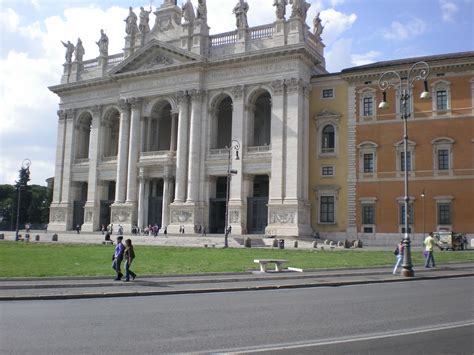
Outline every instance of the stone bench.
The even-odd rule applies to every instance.
[[[267,270],[267,264],[271,263],[275,264],[275,271],[279,272],[283,271],[283,264],[287,262],[287,260],[275,259],[256,259],[255,258],[254,263],[258,263],[260,266],[260,271],[262,272],[266,272]]]

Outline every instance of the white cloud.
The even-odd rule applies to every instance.
[[[439,0],[440,7],[442,14],[443,21],[448,22],[453,22],[455,14],[459,11],[457,4],[452,1],[446,0]]]
[[[13,9],[9,8],[3,9],[4,8],[0,9],[0,32],[15,32],[18,27],[20,22],[20,18],[19,16]]]
[[[357,15],[353,13],[351,14],[345,14],[340,12],[333,9],[329,9],[327,10],[323,10],[320,15],[324,27],[324,31],[322,36],[324,41],[327,46],[332,45],[342,34],[350,29],[357,19]]]
[[[360,54],[353,54],[353,39],[343,38],[338,40],[332,45],[331,49],[327,51],[326,56],[327,69],[331,72],[337,72],[350,67],[363,65],[370,64],[377,61],[378,57],[380,57],[382,53],[375,51],[370,51],[366,53]]]
[[[422,20],[413,16],[410,21],[406,23],[402,23],[398,21],[392,22],[390,29],[384,32],[384,38],[391,40],[405,40],[409,38],[418,36],[424,33],[427,28],[427,24]]]

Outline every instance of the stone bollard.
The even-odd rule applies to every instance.
[[[337,244],[338,247],[344,247],[345,244],[343,243],[345,242],[339,241]]]
[[[294,241],[294,248],[298,248],[298,241]]]
[[[52,237],[52,241],[58,241],[58,235],[57,234],[53,234]]]
[[[40,241],[40,235],[36,235],[35,237],[35,241]]]
[[[247,238],[244,239],[244,246],[247,248],[251,248],[251,239],[247,237]]]
[[[313,241],[312,246],[312,248],[317,248],[318,247],[318,243],[315,241]]]
[[[4,240],[4,238],[5,238],[3,233],[1,234],[0,235],[0,240]]]
[[[272,247],[277,248],[278,248],[278,240],[276,239],[274,239],[272,245]]]

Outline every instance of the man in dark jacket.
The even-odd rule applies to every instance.
[[[112,268],[116,271],[116,276],[115,281],[119,281],[124,276],[121,272],[121,264],[123,259],[124,253],[125,248],[122,242],[123,238],[124,237],[121,236],[117,237],[117,244],[114,251]]]

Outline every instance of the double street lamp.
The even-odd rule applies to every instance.
[[[231,175],[235,175],[239,172],[235,169],[231,169],[232,157],[232,152],[235,151],[235,159],[236,161],[240,160],[239,156],[240,144],[238,141],[233,139],[228,147],[227,146],[228,152],[227,174],[226,189],[226,208],[225,212],[224,243],[224,248],[228,248],[228,236],[230,232],[229,227],[229,220],[228,216],[229,212],[229,206],[230,184]]]
[[[421,61],[412,65],[406,78],[401,76],[406,72],[390,71],[383,73],[379,80],[379,86],[383,93],[383,97],[382,102],[378,105],[379,109],[388,109],[389,105],[386,98],[386,90],[391,87],[399,87],[400,92],[401,116],[403,122],[404,134],[403,138],[404,142],[404,155],[403,159],[404,177],[404,237],[403,242],[404,248],[402,268],[402,276],[413,278],[414,274],[411,256],[409,229],[409,191],[408,178],[409,174],[408,169],[408,138],[407,121],[411,114],[411,104],[409,110],[408,103],[413,94],[412,89],[414,81],[420,80],[424,80],[424,89],[419,98],[423,100],[431,98],[429,96],[427,78],[430,70],[429,65],[425,62]]]
[[[18,241],[19,237],[19,226],[20,212],[21,192],[22,184],[21,177],[20,175],[20,179],[18,187],[18,198],[17,205],[16,224],[16,228],[15,241]],[[22,170],[26,170],[29,175],[29,168],[32,162],[28,159],[24,159],[22,163],[22,167],[21,168]]]

